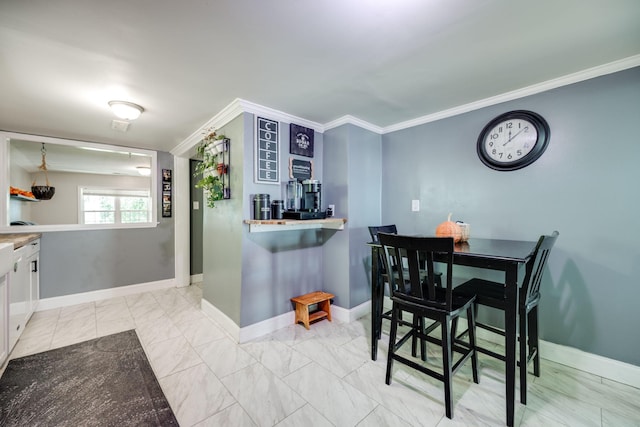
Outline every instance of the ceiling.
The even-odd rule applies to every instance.
[[[28,1],[6,0],[0,2],[0,129],[21,132],[168,151],[187,138],[237,97],[324,125],[348,114],[382,128],[478,101],[640,54],[640,0],[543,0],[533,1],[479,0],[337,0],[314,1],[196,0],[185,2],[170,0],[34,0]],[[110,128],[113,117],[106,102],[116,98],[141,104],[147,111],[124,132]]]

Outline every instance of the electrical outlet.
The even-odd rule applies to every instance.
[[[199,210],[199,201],[193,201],[193,210]]]
[[[412,200],[411,206],[411,210],[414,212],[416,212],[420,211],[420,201],[418,200]]]
[[[330,209],[334,214],[335,212],[335,206],[334,204],[330,204],[329,206],[328,204],[328,209]]]

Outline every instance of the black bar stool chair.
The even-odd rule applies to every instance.
[[[519,337],[519,352],[520,384],[521,403],[526,405],[527,395],[527,365],[532,359],[536,378],[540,376],[538,321],[538,306],[540,299],[540,287],[546,264],[553,246],[559,235],[559,231],[554,231],[551,236],[544,235],[539,238],[531,260],[526,267],[526,274],[520,292],[518,307]],[[454,288],[459,295],[475,296],[474,310],[477,314],[477,305],[483,305],[505,311],[504,284],[476,278],[474,278]],[[478,351],[503,361],[507,361],[504,355],[478,346]],[[476,322],[476,326],[500,335],[505,336],[504,331],[487,324]],[[466,330],[456,337],[456,340],[468,332]],[[457,329],[454,321],[453,332]]]
[[[383,233],[378,234],[382,246],[383,260],[386,269],[390,272],[393,265],[404,266],[397,269],[397,274],[389,274],[388,278],[392,291],[391,298],[393,304],[386,376],[386,383],[391,384],[393,362],[397,361],[443,382],[444,386],[446,417],[453,418],[452,376],[470,358],[472,362],[473,381],[478,384],[477,365],[477,356],[475,346],[474,296],[457,296],[452,287],[452,274],[454,243],[453,238],[432,238],[405,236]],[[443,365],[442,373],[401,355],[398,351],[409,338],[432,342],[441,346]],[[441,338],[430,335],[433,328],[424,329],[424,321],[413,322],[413,326],[403,337],[396,341],[401,311],[412,313],[414,318],[434,320],[436,325],[441,325]],[[468,343],[460,339],[452,342],[451,328],[453,319],[457,319],[460,314],[467,312]],[[434,260],[446,264],[446,286],[441,287],[435,286]],[[454,363],[454,353],[462,354]],[[422,279],[426,270],[426,280]]]

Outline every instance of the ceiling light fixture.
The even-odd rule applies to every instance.
[[[109,105],[116,116],[122,119],[129,120],[134,120],[138,118],[145,109],[139,105],[130,102],[122,101],[109,101]]]
[[[143,176],[150,176],[151,172],[150,168],[147,166],[137,166],[136,168],[139,174]]]

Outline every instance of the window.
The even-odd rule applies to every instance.
[[[83,224],[123,224],[146,223],[151,222],[151,198],[148,189],[124,189],[102,188],[80,187],[80,222]]]

